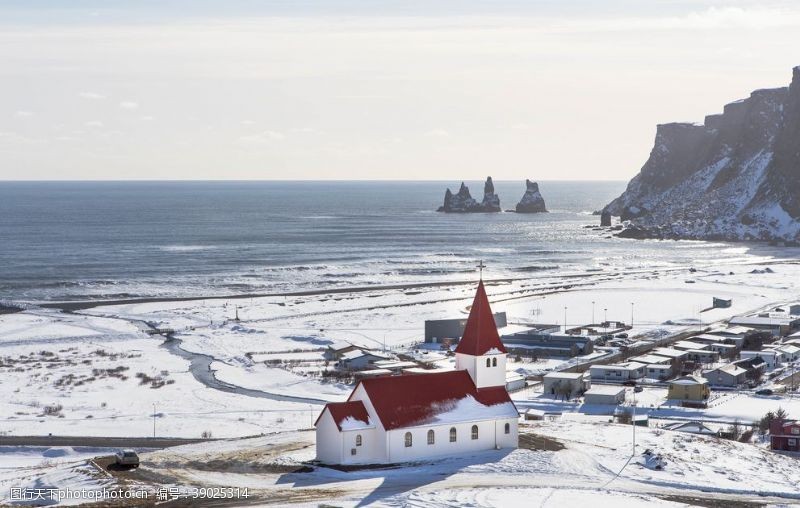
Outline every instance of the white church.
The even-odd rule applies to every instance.
[[[482,281],[478,286],[463,335],[456,349],[456,371],[377,377],[360,381],[345,402],[327,404],[315,423],[316,430],[317,460],[326,464],[361,464],[394,463],[494,449],[516,448],[518,444],[518,412],[505,387],[506,373],[506,350],[500,340]]]

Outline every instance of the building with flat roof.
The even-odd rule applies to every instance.
[[[605,365],[592,365],[589,370],[592,381],[616,381],[621,382],[638,379],[645,376],[647,364],[630,361],[625,363]]]
[[[555,396],[559,395],[563,393],[570,398],[576,397],[587,390],[591,387],[591,379],[588,373],[551,372],[543,376],[543,393]]]
[[[618,405],[624,403],[626,395],[626,389],[621,386],[595,385],[584,394],[584,403],[592,405]]]

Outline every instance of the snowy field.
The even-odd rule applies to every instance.
[[[286,506],[317,506],[321,502],[343,507],[370,506],[394,507],[463,506],[481,507],[514,506],[575,506],[579,503],[617,507],[739,506],[743,501],[748,506],[788,506],[800,502],[800,492],[797,488],[797,459],[775,454],[751,445],[648,428],[638,428],[636,454],[631,456],[632,426],[573,420],[530,424],[521,426],[522,444],[520,449],[492,451],[415,464],[400,468],[372,469],[346,472],[320,467],[306,467],[315,454],[312,432],[287,432],[256,438],[208,442],[142,454],[142,468],[147,474],[126,476],[126,481],[152,492],[161,487],[174,487],[186,492],[194,486],[248,488],[249,502]],[[94,476],[83,462],[42,466],[38,471],[50,484],[96,488],[113,486],[118,479]],[[662,455],[667,464],[663,471],[645,467],[641,454],[646,448]],[[558,451],[542,451],[526,444],[528,437],[544,436],[564,447]],[[8,497],[7,486],[22,474],[0,473],[0,503]]]
[[[323,402],[345,399],[351,387],[314,376],[304,363],[321,361],[324,347],[342,340],[395,352],[422,341],[424,319],[465,317],[475,289],[470,286],[447,286],[288,297],[144,303],[98,307],[72,314],[33,308],[17,314],[0,315],[0,395],[0,433],[16,435],[30,434],[151,436],[154,411],[157,436],[197,438],[205,431],[217,437],[245,436],[310,427]],[[564,325],[565,306],[568,326],[590,323],[604,319],[630,321],[633,301],[634,335],[657,337],[715,323],[737,314],[796,299],[800,293],[800,265],[776,260],[750,265],[734,257],[727,266],[667,267],[631,269],[624,273],[618,268],[486,284],[494,310],[508,312],[509,331],[534,322]],[[773,403],[756,399],[752,404],[731,402],[709,409],[709,417],[755,418]],[[509,370],[531,375],[564,367],[563,359],[508,364]],[[176,329],[180,345],[164,346],[162,337],[144,334],[149,325]],[[705,311],[714,296],[734,299],[732,308]],[[450,359],[433,362],[437,368],[452,368]],[[770,266],[775,273],[750,273]]]

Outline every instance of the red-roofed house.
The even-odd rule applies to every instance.
[[[463,336],[456,350],[456,370],[452,371],[369,378],[359,381],[346,403],[328,403],[316,421],[317,460],[329,464],[395,463],[499,448],[516,448],[518,443],[517,426],[519,415],[505,388],[505,372],[506,352],[500,340],[482,281],[476,293]]]
[[[795,420],[773,419],[770,423],[770,432],[771,450],[782,451],[800,452],[800,421]]]

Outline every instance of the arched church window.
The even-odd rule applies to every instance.
[[[510,423],[505,423],[504,429],[504,433],[506,434],[510,434]]]
[[[361,446],[362,444],[362,437],[359,433],[357,436],[356,434],[355,442],[356,446]]]
[[[471,439],[473,440],[477,440],[478,438],[478,427],[477,425],[473,425],[471,429]]]
[[[412,435],[410,432],[406,432],[408,433],[405,433],[405,447],[411,447],[413,443],[412,441],[413,441]]]
[[[487,358],[486,361],[486,367],[490,367],[491,365],[491,359]]]
[[[455,427],[452,427],[449,432],[449,438],[450,442],[456,442],[457,438],[457,431]]]
[[[495,367],[497,366],[497,358],[493,358],[492,361],[492,366]]]
[[[433,431],[432,429],[428,431],[427,436],[427,441],[428,445],[432,445],[435,444],[435,436],[434,429]]]

